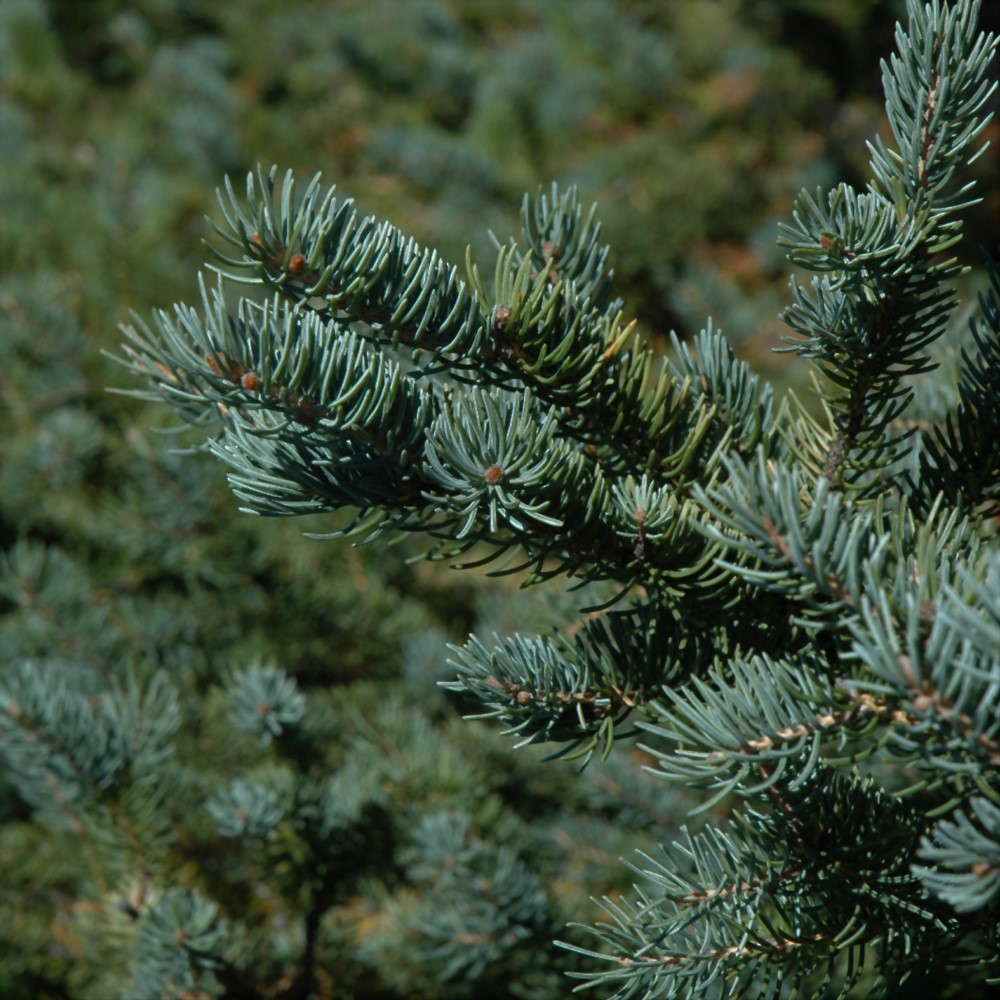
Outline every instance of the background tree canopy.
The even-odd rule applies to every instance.
[[[160,704],[172,757],[163,765],[159,828],[148,830],[140,810],[107,816],[104,839],[85,836],[84,813],[56,815],[0,771],[0,861],[6,873],[0,904],[0,996],[117,996],[150,972],[136,941],[134,915],[157,886],[197,887],[243,921],[248,962],[219,985],[236,995],[361,997],[563,995],[562,969],[575,957],[550,949],[568,919],[591,919],[589,898],[628,884],[617,858],[671,837],[685,810],[683,794],[642,774],[640,754],[570,780],[566,764],[541,767],[530,749],[512,758],[494,732],[467,724],[433,681],[450,676],[443,647],[472,630],[507,632],[559,615],[501,581],[456,579],[379,544],[357,551],[301,538],[304,525],[239,516],[217,465],[171,454],[172,441],[146,432],[166,415],[105,389],[128,380],[107,358],[128,315],[190,295],[218,179],[274,162],[323,178],[458,263],[513,227],[523,193],[556,181],[599,203],[620,293],[656,345],[672,330],[692,337],[710,314],[755,365],[768,366],[785,330],[775,317],[788,298],[783,257],[773,241],[796,190],[866,178],[865,139],[883,125],[878,67],[904,5],[893,0],[559,0],[306,2],[155,0],[5,0],[0,7],[0,596],[1,687],[51,675],[53,726],[65,724],[63,691],[144,690],[161,667],[181,693],[177,704]],[[529,941],[476,969],[413,938],[425,908],[467,908],[471,901],[432,872],[427,853],[453,841],[467,873],[507,865],[526,906]],[[233,851],[221,818],[239,812],[239,788],[224,782],[266,775],[291,796],[323,796],[331,779],[344,812],[322,819],[337,835],[337,852],[325,854],[310,830],[280,827],[257,851]],[[262,760],[261,747],[282,733],[259,730],[229,683],[246,669],[272,694],[289,678],[309,696],[311,735],[327,756],[310,762],[296,746]],[[997,245],[997,158],[976,163],[986,201],[969,221],[970,244]],[[320,533],[337,526],[325,517],[305,526]],[[997,28],[1000,14],[988,4],[984,26]]]

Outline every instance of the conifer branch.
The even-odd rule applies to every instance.
[[[994,263],[961,375],[960,401],[936,428],[909,419],[916,376],[938,379],[932,350],[955,314],[956,246],[972,189],[961,173],[976,153],[993,87],[986,75],[998,40],[977,29],[978,2],[910,2],[883,77],[893,148],[882,138],[872,144],[869,186],[801,194],[782,237],[792,262],[815,275],[808,287],[794,281],[786,320],[798,337],[793,349],[815,364],[819,418],[798,401],[775,411],[772,395],[712,326],[662,361],[624,317],[594,214],[556,187],[524,202],[520,235],[498,245],[491,283],[469,256],[464,276],[430,250],[311,181],[299,197],[293,176],[258,170],[240,199],[228,180],[223,191],[219,283],[196,310],[185,306],[128,327],[127,364],[186,420],[209,431],[205,447],[230,466],[232,488],[252,512],[275,515],[354,510],[347,534],[418,533],[428,537],[428,557],[523,574],[525,586],[565,575],[599,595],[585,626],[544,636],[517,633],[450,647],[458,677],[444,685],[471,714],[497,720],[519,744],[554,743],[557,756],[607,757],[623,737],[642,730],[654,774],[702,791],[702,811],[738,800],[744,809],[728,825],[708,826],[635,870],[650,889],[602,902],[607,921],[589,930],[594,949],[572,940],[568,951],[595,964],[581,979],[616,998],[733,995],[893,995],[910,976],[946,976],[967,968],[984,928],[995,938],[997,765],[1000,761],[1000,569],[995,542],[1000,398],[1000,288]],[[460,875],[512,886],[526,934],[548,925],[534,882],[515,856],[483,850],[465,821],[442,813],[421,827],[409,878],[431,880],[445,910],[416,910],[408,929],[441,960],[445,982],[506,949],[513,922],[480,921]],[[308,772],[310,742],[298,690],[279,670],[241,674],[231,695],[233,723]],[[322,858],[328,842],[263,783],[242,780],[211,800],[221,835],[267,838],[285,823]],[[368,808],[343,775],[335,789],[305,781],[296,793],[328,834],[356,835]],[[195,915],[213,944],[217,918],[188,895],[171,901],[175,926]],[[232,281],[269,288],[272,299],[231,301]],[[312,929],[329,884],[321,878],[304,918]],[[311,973],[310,929],[302,983]]]

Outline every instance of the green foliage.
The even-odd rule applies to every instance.
[[[751,740],[784,794],[807,814],[817,799],[787,786],[856,764],[874,770],[887,793],[837,797],[861,871],[883,863],[898,883],[874,886],[893,906],[917,905],[897,927],[954,952],[919,913],[963,913],[954,948],[989,962],[994,938],[966,934],[967,920],[995,911],[993,786],[977,780],[991,723],[994,569],[978,570],[991,548],[980,527],[995,498],[996,279],[966,338],[953,323],[942,370],[908,377],[921,444],[890,470],[912,513],[896,534],[847,505],[844,539],[820,541],[837,519],[808,521],[791,486],[753,480],[758,447],[776,464],[804,446],[741,357],[765,364],[780,304],[771,219],[789,212],[791,186],[867,178],[861,142],[878,116],[867,85],[899,4],[586,0],[276,5],[265,1],[0,2],[0,613],[0,864],[0,995],[15,997],[547,997],[567,994],[566,972],[601,972],[612,945],[566,923],[605,920],[606,934],[636,935],[614,920],[646,892],[663,928],[674,918],[660,896],[694,877],[655,844],[696,842],[699,878],[779,870],[753,833],[781,820],[744,795],[763,818],[731,828],[720,793],[758,782],[741,740]],[[172,442],[197,443],[234,413],[274,422],[269,438],[230,422],[231,461],[249,507],[278,503],[299,515],[323,501],[352,509],[286,523],[238,516],[212,465],[146,440],[166,409],[105,394],[123,375],[103,358],[120,319],[191,292],[190,270],[218,176],[275,160],[349,181],[359,201],[334,219],[319,185],[308,230],[302,189],[261,217],[270,176],[255,172],[253,198],[226,193],[216,246],[250,281],[216,301],[217,276],[206,276],[206,305],[147,321],[150,337],[171,323],[186,347],[182,382],[161,383],[186,416],[206,423]],[[417,533],[440,560],[510,558],[511,583],[572,572],[582,591],[512,586],[405,562],[418,546],[348,548],[302,541],[301,528],[315,535]],[[827,930],[862,896],[847,865],[814,883],[827,920],[802,885],[772,884],[769,898]],[[936,813],[881,843],[868,837],[866,808],[889,809],[914,776],[883,761],[919,757]],[[926,646],[885,630],[885,607],[870,601],[831,646],[843,594],[870,596],[890,578],[892,621],[928,631],[907,577],[918,572],[941,620]],[[863,580],[843,590],[796,548],[790,558],[726,489],[742,482],[791,535],[804,530],[824,567]],[[322,312],[303,284],[336,245],[362,245],[375,256],[325,262],[354,282]],[[497,734],[455,718],[454,705],[498,720],[524,746],[512,757]],[[557,179],[524,208],[521,233],[500,241],[523,190]],[[927,678],[917,718],[910,677],[892,651],[905,648]],[[204,354],[191,350],[206,313],[228,334]],[[708,309],[739,337],[735,350],[713,331],[693,336]],[[832,652],[857,643],[857,669],[829,673]],[[537,759],[547,751],[596,760],[586,771]],[[483,271],[453,268],[469,240]],[[932,784],[943,767],[959,773],[959,791]],[[642,718],[649,751],[625,752]],[[974,235],[985,232],[993,207],[967,218]],[[736,734],[712,699],[754,730]],[[954,980],[967,993],[982,978],[974,968]],[[645,890],[618,859],[638,857]],[[980,181],[996,170],[984,156],[971,167]],[[579,205],[598,199],[604,228]]]
[[[569,973],[612,997],[897,995],[915,983],[932,994],[945,980],[973,990],[997,979],[996,840],[1000,563],[995,522],[998,479],[996,266],[958,380],[967,391],[932,428],[909,422],[918,380],[934,378],[934,348],[955,320],[962,213],[971,203],[969,174],[993,89],[986,75],[997,40],[978,29],[978,2],[910,4],[883,76],[892,139],[872,142],[868,185],[800,194],[782,238],[793,263],[815,275],[807,286],[795,280],[785,317],[796,336],[790,349],[814,363],[818,418],[795,399],[779,409],[714,326],[664,360],[623,316],[594,214],[582,212],[575,189],[556,186],[525,202],[520,233],[497,243],[492,283],[468,256],[464,273],[412,238],[312,180],[300,194],[292,172],[257,170],[240,196],[229,182],[221,192],[215,287],[204,281],[201,308],[182,306],[130,324],[124,359],[149,385],[139,393],[165,402],[208,434],[205,448],[231,466],[231,485],[247,510],[264,515],[358,513],[333,533],[367,540],[394,530],[428,536],[428,556],[518,575],[525,587],[566,575],[586,590],[588,618],[563,634],[533,635],[526,629],[452,648],[459,677],[446,685],[472,713],[500,719],[521,744],[549,742],[586,760],[616,753],[627,717],[644,733],[653,773],[703,791],[702,807],[730,814],[643,858],[636,870],[646,886],[604,898],[604,919],[565,935],[566,956],[587,962]],[[445,812],[424,816],[401,862],[412,885],[444,870],[400,924],[410,936],[372,933],[370,948],[397,950],[407,971],[415,938],[441,979],[470,980],[534,954],[530,974],[490,972],[508,994],[556,989],[540,979],[560,963],[515,941],[548,933],[552,919],[535,877],[513,853],[469,839],[474,826]],[[234,716],[300,767],[287,776],[296,808],[277,820],[283,793],[251,782],[234,785],[211,809],[225,829],[268,836],[287,822],[319,857],[330,847],[303,824],[329,831],[329,781],[312,771],[316,734],[283,681],[276,672],[243,677],[267,722],[251,719],[249,695]],[[519,135],[552,133],[544,99]],[[366,804],[403,817],[406,807],[372,797]],[[344,883],[319,881],[318,899]]]

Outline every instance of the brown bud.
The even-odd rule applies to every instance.
[[[248,370],[243,373],[240,378],[240,383],[243,389],[250,391],[256,391],[260,389],[262,385],[261,379],[258,373]]]
[[[307,261],[304,255],[300,253],[295,253],[290,259],[288,265],[288,271],[293,274],[299,274],[305,270],[307,265]]]
[[[504,472],[502,468],[495,464],[484,470],[483,478],[488,485],[495,485],[502,481],[504,476]]]

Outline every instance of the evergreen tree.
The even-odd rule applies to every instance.
[[[609,754],[626,719],[637,715],[659,774],[711,791],[705,805],[736,798],[731,817],[640,862],[645,889],[607,901],[588,956],[607,967],[580,975],[620,997],[780,993],[787,984],[809,995],[847,991],[858,981],[893,996],[914,976],[932,983],[997,976],[1000,822],[997,739],[1000,732],[1000,556],[995,532],[1000,496],[1000,279],[994,264],[948,409],[934,413],[933,349],[954,316],[956,263],[946,252],[961,239],[961,212],[973,202],[961,175],[981,133],[994,38],[978,33],[976,2],[911,4],[883,79],[892,138],[871,144],[871,183],[800,195],[782,239],[794,264],[816,275],[808,286],[793,281],[792,349],[816,364],[820,418],[795,399],[781,409],[711,326],[662,366],[623,319],[594,217],[556,187],[525,205],[519,236],[499,245],[492,283],[469,261],[464,277],[440,256],[313,182],[302,192],[274,170],[249,177],[245,199],[226,185],[219,284],[205,280],[201,310],[183,306],[130,329],[130,361],[186,419],[214,425],[206,447],[229,466],[232,487],[248,511],[281,516],[354,507],[357,516],[336,534],[371,539],[389,530],[428,534],[430,557],[469,567],[504,559],[499,572],[526,572],[526,587],[565,574],[608,593],[574,634],[473,637],[452,653],[460,676],[448,686],[525,743],[548,741],[575,758]],[[232,304],[228,281],[244,280],[272,289]],[[454,941],[454,931],[427,913],[429,934]],[[247,682],[246,704],[272,701]],[[248,789],[244,812],[266,809]]]
[[[794,263],[819,275],[786,312],[801,354],[815,361],[821,417],[794,400],[781,409],[711,326],[664,364],[623,319],[594,217],[556,187],[526,204],[520,236],[499,246],[492,284],[470,264],[464,276],[434,253],[312,183],[299,195],[291,175],[251,174],[244,200],[226,185],[220,276],[208,275],[200,309],[181,306],[130,329],[129,363],[208,438],[246,508],[269,516],[354,510],[327,532],[367,539],[395,530],[431,537],[431,558],[514,573],[528,585],[568,578],[580,585],[586,616],[560,630],[533,636],[531,604],[450,654],[460,676],[446,685],[468,712],[500,719],[521,745],[553,743],[557,755],[590,761],[574,793],[593,813],[568,829],[553,813],[567,804],[566,772],[497,758],[476,734],[455,754],[413,712],[411,699],[376,682],[352,693],[308,691],[280,668],[246,659],[221,688],[183,672],[184,652],[152,674],[123,652],[138,624],[175,619],[137,602],[130,628],[105,630],[117,644],[84,663],[20,662],[3,677],[0,743],[20,799],[82,848],[98,892],[80,893],[77,870],[47,873],[49,887],[88,902],[95,959],[109,933],[128,944],[127,996],[243,995],[554,996],[566,994],[565,967],[605,996],[774,995],[796,986],[806,995],[899,993],[901,982],[976,987],[997,974],[999,567],[996,543],[1000,313],[997,268],[970,328],[955,386],[930,352],[955,326],[953,246],[969,196],[960,176],[980,135],[993,39],[977,34],[974,2],[953,6],[915,4],[884,80],[895,145],[873,144],[871,185],[800,197],[785,240]],[[644,888],[609,892],[599,924],[568,930],[538,880],[538,860],[566,844],[566,865],[628,850],[630,834],[669,829],[675,786],[636,774],[617,739],[636,722],[652,772],[700,790],[704,826],[658,852],[647,844],[635,868]],[[5,597],[19,607],[22,657],[54,622],[79,620],[66,564],[28,546],[6,565]],[[178,588],[223,610],[232,578],[195,576],[176,550]],[[117,991],[123,969],[90,962],[76,995]],[[186,517],[153,482],[133,508],[163,511],[181,533]],[[185,716],[207,736],[181,750],[181,687],[206,702]],[[434,637],[407,650],[415,674],[440,652]],[[196,491],[203,471],[180,461],[168,468]],[[97,433],[68,419],[56,439]],[[251,645],[244,618],[225,641]],[[67,630],[64,659],[84,648]]]

